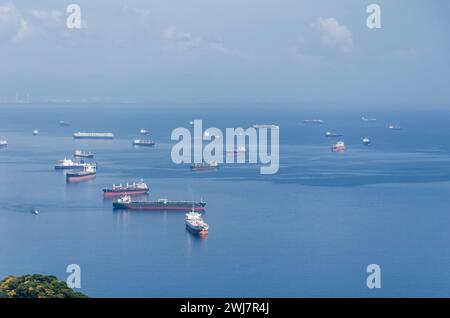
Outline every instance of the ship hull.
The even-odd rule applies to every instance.
[[[88,155],[82,154],[74,154],[74,157],[81,158],[94,158],[94,155],[92,154],[86,154]]]
[[[206,166],[198,167],[192,166],[189,168],[193,171],[203,171],[214,170],[218,169],[218,166]]]
[[[83,166],[55,166],[55,170],[78,170],[83,169]]]
[[[207,230],[209,229],[194,228],[186,224],[186,229],[191,233],[195,235],[207,235],[209,231]]]
[[[165,205],[153,204],[149,204],[144,202],[134,203],[126,203],[114,202],[113,205],[114,209],[123,210],[131,210],[154,211],[187,211],[185,212],[192,211],[201,212],[205,211],[205,205],[199,204],[199,203],[192,205],[187,204],[185,205],[171,205],[169,204]]]
[[[345,151],[345,148],[337,147],[332,147],[331,151],[337,153],[341,153]]]
[[[73,136],[74,139],[99,139],[110,140],[115,138],[112,136]]]
[[[133,146],[149,147],[151,147],[155,146],[155,143],[134,143],[133,141]]]
[[[129,195],[129,196],[134,195],[141,195],[148,194],[149,190],[150,189],[141,189],[137,190],[127,190],[119,191],[107,190],[103,190],[104,194],[104,197],[112,197],[116,196]]]
[[[75,174],[67,174],[66,177],[66,182],[69,183],[76,183],[83,182],[95,179],[96,177],[96,173],[92,173],[90,174],[85,174],[81,175]]]

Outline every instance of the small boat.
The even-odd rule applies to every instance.
[[[193,170],[213,170],[218,168],[219,166],[217,161],[211,161],[207,163],[206,162],[202,163],[195,163],[190,166],[190,169]]]
[[[204,221],[200,213],[195,212],[193,208],[190,212],[185,215],[185,219],[186,229],[193,234],[202,236],[207,235],[209,231],[209,227],[207,223],[205,222]]]
[[[194,121],[190,121],[189,124],[191,126],[195,125],[194,124]]]
[[[363,116],[361,118],[362,121],[367,122],[374,122],[378,119],[374,118],[370,118]]]
[[[149,130],[144,129],[140,129],[140,134],[143,135],[149,135],[150,134]]]
[[[82,162],[75,162],[70,159],[67,159],[66,156],[63,160],[59,160],[58,164],[55,165],[55,169],[59,170],[64,169],[83,169],[87,164],[81,161]]]
[[[326,137],[343,137],[343,134],[340,134],[327,131],[325,134]]]
[[[86,164],[86,166],[80,171],[72,171],[67,173],[66,176],[66,183],[75,183],[82,182],[94,179],[96,178],[96,164],[92,163],[88,164]]]
[[[7,147],[8,143],[7,140],[4,140],[0,139],[0,148],[5,147]]]
[[[62,127],[70,127],[71,125],[71,123],[61,120],[60,122],[59,120],[59,125]]]
[[[332,148],[331,149],[332,152],[344,152],[345,150],[345,145],[343,141],[338,141],[337,143],[333,144]]]
[[[33,130],[33,136],[35,136],[39,135],[39,130]]]
[[[90,158],[94,158],[94,154],[90,152],[85,151],[77,149],[77,150],[74,151],[74,157]]]
[[[134,195],[141,195],[146,194],[149,192],[149,188],[147,184],[142,180],[138,181],[140,182],[135,182],[131,184],[128,184],[128,183],[124,185],[120,184],[119,185],[113,184],[111,188],[107,188],[103,189],[104,195],[104,197],[122,196],[127,195],[129,196]]]
[[[155,144],[156,143],[150,140],[147,140],[135,139],[132,143],[133,146],[154,146]]]
[[[307,124],[313,124],[320,125],[324,124],[324,121],[320,119],[307,119],[302,121],[304,122],[302,123]]]
[[[365,145],[369,145],[371,142],[369,138],[365,137],[362,139],[362,143]]]
[[[391,125],[388,126],[389,129],[394,130],[400,130],[403,128],[400,126],[391,124]]]
[[[41,213],[36,209],[31,209],[31,211],[30,212],[35,215],[37,215]]]

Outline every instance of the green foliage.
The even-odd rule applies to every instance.
[[[58,280],[56,276],[50,275],[33,274],[35,275],[13,276],[8,276],[0,282],[0,298],[87,298],[87,296],[80,292],[77,292],[67,287],[66,283]]]

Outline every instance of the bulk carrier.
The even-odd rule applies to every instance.
[[[67,173],[66,176],[66,183],[76,183],[91,180],[96,178],[96,164],[87,164],[82,171],[72,171]]]
[[[149,192],[149,188],[147,184],[142,180],[138,181],[140,182],[135,182],[131,184],[128,184],[128,183],[124,185],[120,184],[119,185],[113,184],[111,188],[107,188],[103,189],[104,195],[104,197],[122,196],[127,195],[129,196],[134,195],[141,195],[146,194]]]
[[[209,230],[209,226],[208,225],[202,218],[201,214],[198,213],[192,210],[192,211],[186,214],[185,219],[186,229],[190,232],[196,235],[204,236],[208,234]]]

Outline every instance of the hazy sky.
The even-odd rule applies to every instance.
[[[17,92],[30,95],[31,100],[44,100],[53,98],[164,102],[287,102],[324,105],[418,105],[424,107],[446,107],[450,104],[449,76],[450,72],[449,1],[391,0],[387,1],[337,0],[163,0],[155,1],[83,0],[0,1],[0,100],[14,99]],[[369,30],[366,25],[366,6],[374,2],[381,6],[382,29]],[[66,8],[71,2],[81,5],[82,29],[66,28]]]

